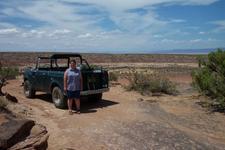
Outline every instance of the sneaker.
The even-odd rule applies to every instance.
[[[80,110],[77,110],[76,113],[79,114],[80,114]]]
[[[72,115],[73,114],[72,110],[69,110],[69,115]]]

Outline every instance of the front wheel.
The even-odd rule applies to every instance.
[[[31,83],[27,80],[24,82],[24,93],[27,98],[33,98],[35,95],[35,91],[32,87]]]
[[[59,87],[54,87],[52,91],[52,99],[56,107],[61,109],[66,108],[66,99],[62,91]]]

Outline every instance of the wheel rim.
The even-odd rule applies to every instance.
[[[26,84],[24,86],[24,91],[25,95],[29,95],[30,93],[29,86],[30,85]]]
[[[61,99],[60,93],[58,91],[54,91],[53,96],[53,100],[55,103],[59,103]]]

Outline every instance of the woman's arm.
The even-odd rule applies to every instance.
[[[67,71],[65,71],[64,76],[64,92],[68,91],[67,90]]]
[[[80,88],[81,92],[83,89],[83,78],[81,72],[80,73]]]

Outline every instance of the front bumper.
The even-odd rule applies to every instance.
[[[104,88],[102,89],[95,90],[81,91],[81,93],[79,93],[83,96],[92,95],[93,94],[97,94],[109,91],[109,88]]]

